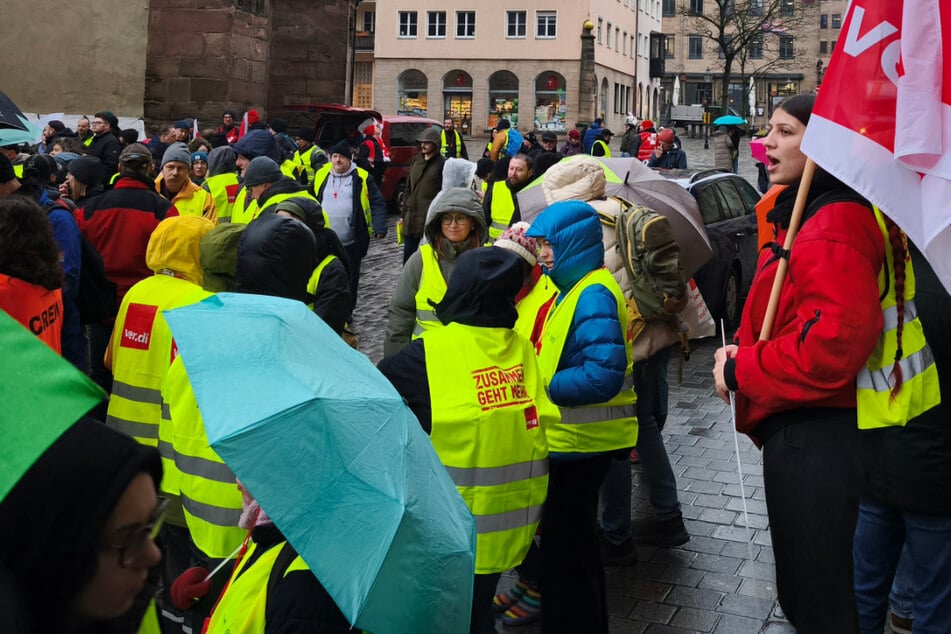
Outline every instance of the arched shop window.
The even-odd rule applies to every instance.
[[[488,113],[487,128],[494,128],[498,120],[504,118],[509,120],[512,127],[519,128],[519,105],[518,101],[519,82],[517,77],[509,71],[503,70],[493,73],[488,79]]]
[[[473,84],[472,77],[466,72],[458,69],[449,71],[443,78],[443,117],[452,119],[457,130],[466,135],[471,133],[472,88]]]
[[[428,102],[427,97],[428,81],[426,76],[420,71],[413,69],[409,69],[400,74],[397,84],[398,88],[398,114],[405,115],[428,116]]]
[[[553,71],[545,71],[537,76],[535,82],[535,95],[534,128],[562,132],[566,130],[567,109],[566,92],[566,81],[562,75]]]

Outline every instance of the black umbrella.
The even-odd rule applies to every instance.
[[[0,92],[0,128],[9,128],[26,131],[28,130],[27,126],[24,122],[26,118],[23,113],[13,102],[13,101],[2,92]]]

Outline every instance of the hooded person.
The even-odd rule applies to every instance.
[[[379,368],[410,406],[473,514],[488,521],[477,528],[475,574],[470,632],[477,634],[496,632],[491,600],[501,573],[521,562],[532,543],[548,487],[546,429],[559,421],[557,410],[547,397],[532,344],[513,330],[517,317],[515,298],[523,279],[521,258],[501,248],[477,248],[462,253],[443,297],[433,308],[443,327],[426,331],[395,355],[380,361]],[[488,483],[473,482],[471,473],[486,470],[511,474]],[[518,521],[505,523],[487,520],[493,516],[518,516]]]
[[[426,329],[442,327],[432,311],[432,305],[442,299],[459,255],[484,244],[488,236],[488,231],[478,195],[469,188],[453,188],[443,193],[438,204],[429,209],[424,230],[426,241],[405,263],[388,309],[384,343],[384,356],[392,356]]]
[[[177,355],[163,378],[161,393],[172,434],[170,445],[179,473],[178,482],[186,523],[193,547],[192,562],[178,568],[178,574],[185,573],[188,566],[196,563],[207,571],[212,570],[241,544],[247,533],[238,526],[243,508],[241,494],[235,486],[234,475],[210,446],[182,356]],[[241,234],[237,255],[235,292],[269,295],[300,301],[307,300],[307,282],[316,265],[315,237],[303,222],[269,213],[246,226]],[[184,623],[199,632],[225,580],[222,575],[215,575],[205,596],[184,611]]]
[[[299,166],[295,166],[291,160],[285,160],[282,152],[271,133],[266,131],[252,130],[231,147],[237,155],[236,164],[243,187],[238,193],[232,212],[232,222],[240,222],[247,223],[256,218],[262,208],[259,200],[261,193],[252,192],[251,187],[267,183],[276,184],[282,175],[298,184]],[[296,195],[301,190],[300,186],[296,188],[284,180],[272,195],[279,193]],[[249,175],[247,171],[253,160],[267,158],[274,162],[276,170],[271,168],[268,162],[260,160],[255,164],[254,175]],[[249,176],[254,185],[248,183]]]
[[[163,473],[157,449],[143,446],[91,418],[80,418],[49,446],[0,503],[0,569],[10,578],[9,591],[23,618],[23,633],[55,632],[68,634],[135,631],[155,589],[146,581],[161,557],[152,532],[162,521],[161,507],[157,503],[157,489]]]
[[[305,224],[314,234],[316,242],[316,250],[315,255],[317,264],[307,284],[307,292],[312,298],[311,306],[317,315],[338,334],[343,333],[350,315],[351,304],[348,261],[345,249],[336,234],[325,224],[323,211],[318,203],[309,197],[301,196],[286,199],[269,208],[263,214],[274,213],[278,215],[297,219]]]
[[[232,213],[240,188],[236,165],[237,155],[231,146],[223,145],[212,149],[207,157],[208,169],[207,176],[201,186],[212,195],[218,216],[218,223],[224,223],[231,222]]]
[[[526,235],[539,243],[539,260],[560,294],[545,323],[538,363],[552,401],[559,406],[563,422],[548,429],[551,482],[543,515],[545,529],[540,577],[543,581],[545,606],[542,612],[542,628],[546,631],[608,631],[608,620],[600,547],[596,529],[599,488],[609,468],[612,452],[628,452],[637,442],[636,398],[633,387],[631,348],[627,339],[628,316],[624,296],[612,274],[604,266],[604,250],[601,224],[596,209],[584,202],[572,200],[553,203],[535,218]]]
[[[146,264],[155,274],[135,284],[125,295],[116,318],[112,336],[105,354],[105,365],[113,371],[113,391],[108,403],[106,426],[131,436],[144,445],[169,447],[172,441],[171,424],[165,420],[160,405],[162,380],[175,356],[173,338],[161,312],[203,300],[211,294],[201,288],[202,272],[199,265],[199,245],[202,238],[214,228],[214,223],[200,216],[176,216],[163,220],[151,235],[146,253]],[[188,534],[178,487],[179,472],[173,456],[164,451],[162,458],[164,474],[161,484],[161,494],[169,500],[168,523],[162,533],[163,568],[161,576],[166,590],[180,573],[182,564],[190,559]]]

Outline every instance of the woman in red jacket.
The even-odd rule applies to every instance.
[[[42,209],[30,199],[22,196],[0,197],[0,309],[8,313],[60,354],[63,311],[62,290],[64,275],[58,246],[54,238],[51,226]]]
[[[790,253],[781,249],[807,157],[799,150],[815,97],[801,94],[783,101],[771,117],[766,144],[771,183],[787,185],[767,218],[777,232],[775,241],[763,249],[735,342],[717,351],[714,371],[717,393],[728,402],[729,391],[735,392],[737,429],[751,436],[763,450],[764,481],[780,604],[798,632],[856,632],[858,627],[853,586],[852,543],[863,479],[860,432],[857,425],[856,378],[874,349],[884,324],[877,280],[889,247],[899,263],[906,257],[900,239],[887,246],[871,207],[852,190],[819,168],[809,190],[804,220]],[[789,266],[770,340],[758,341],[779,257],[788,257]]]

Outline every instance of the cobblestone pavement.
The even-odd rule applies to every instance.
[[[776,600],[774,569],[763,488],[761,454],[745,436],[738,439],[749,518],[749,532],[744,521],[729,408],[714,395],[711,372],[717,340],[698,341],[680,379],[680,363],[675,357],[670,364],[669,416],[664,430],[668,452],[677,481],[682,510],[691,539],[681,547],[670,549],[639,547],[636,566],[605,568],[612,633],[671,632],[762,633],[775,634],[794,632],[792,626],[782,619]],[[395,244],[394,217],[390,217],[390,237],[373,243],[363,265],[359,302],[353,323],[362,349],[376,363],[382,356],[382,342],[387,303],[401,268],[401,248]],[[713,149],[703,150],[703,140],[683,138],[691,168],[713,167]],[[635,486],[632,514],[639,518],[651,513],[645,487],[640,485],[640,466],[633,465],[632,475]],[[755,185],[756,172],[745,143],[740,154],[740,173]],[[506,628],[499,623],[500,632],[539,633],[538,625]],[[514,572],[503,575],[503,587],[515,584]]]

